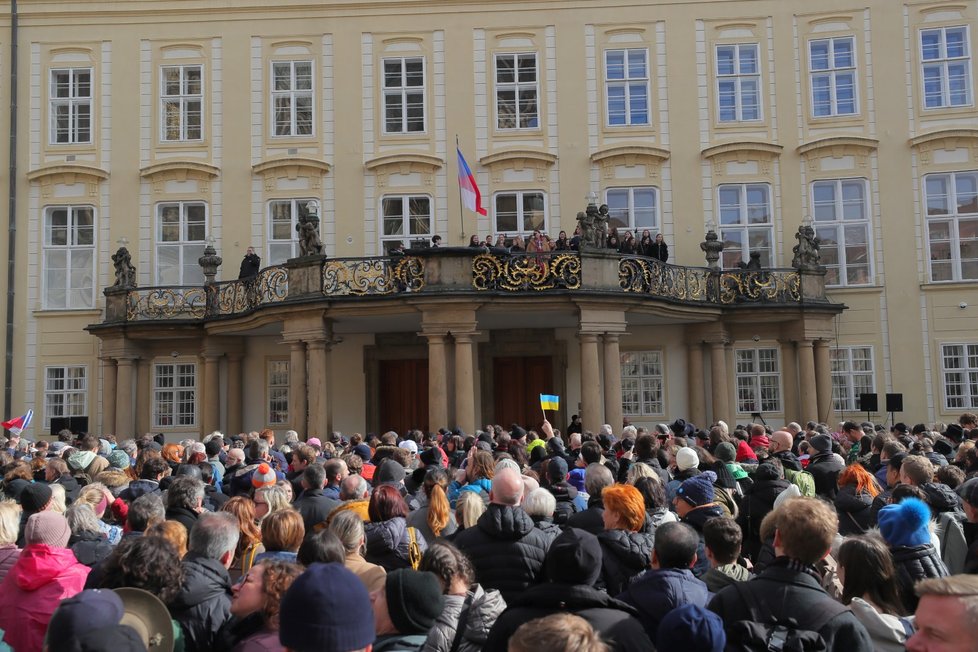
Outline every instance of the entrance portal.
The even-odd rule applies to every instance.
[[[539,394],[554,394],[553,375],[553,362],[551,356],[531,356],[527,357],[493,357],[494,411],[490,421],[508,428],[511,423],[516,423],[524,427],[538,428],[544,417],[540,407]],[[548,417],[554,424],[559,423],[554,413],[549,413]]]
[[[405,359],[401,360],[379,360],[379,432],[391,430],[401,434],[410,429],[428,430],[428,363],[426,359]],[[437,428],[448,424],[432,424]]]

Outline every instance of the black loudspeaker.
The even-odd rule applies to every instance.
[[[886,405],[886,412],[903,412],[903,397],[902,393],[888,393],[885,395]]]
[[[50,421],[50,435],[57,436],[60,431],[64,429],[68,429],[75,434],[80,434],[88,431],[88,417],[52,417]]]
[[[859,411],[868,412],[874,412],[878,411],[878,395],[873,393],[861,393],[859,396]]]

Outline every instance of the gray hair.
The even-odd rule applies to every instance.
[[[518,473],[522,473],[520,467],[513,459],[507,458],[500,458],[496,463],[494,467],[494,474],[498,474],[502,469],[506,468],[510,468],[514,470]]]
[[[228,465],[232,466],[235,464],[239,464],[244,462],[245,457],[243,449],[237,448],[231,448],[227,454]]]
[[[216,437],[224,438],[223,433],[218,430],[215,430],[209,434],[204,437],[201,443],[205,444]]]
[[[276,485],[256,488],[255,493],[256,498],[260,494],[264,497],[268,507],[267,515],[280,510],[287,509],[291,507],[286,491],[283,487]]]
[[[358,475],[351,475],[341,481],[340,490],[340,496],[341,500],[359,500],[369,493],[370,489],[369,485],[363,477]],[[352,493],[349,491],[352,487]]]
[[[18,537],[22,510],[19,504],[12,501],[5,500],[0,502],[0,545],[14,544]]]
[[[610,470],[602,464],[596,462],[588,465],[585,472],[585,490],[591,496],[600,496],[603,489],[614,484],[614,478]]]
[[[121,442],[117,447],[125,452],[131,457],[135,457],[138,451],[138,447],[134,439],[126,439]]]
[[[622,431],[621,435],[622,439],[633,439],[637,437],[637,433],[638,431],[636,427],[631,425],[625,427]]]
[[[152,524],[165,520],[165,509],[160,495],[156,493],[150,493],[139,497],[130,505],[127,516],[127,523],[132,531],[143,532]]]
[[[353,553],[358,551],[363,543],[365,534],[362,518],[354,511],[350,509],[345,509],[337,512],[330,522],[328,530],[337,536],[344,548],[347,554]]]
[[[99,522],[92,507],[88,503],[82,502],[76,502],[68,508],[65,514],[70,528],[73,535],[77,535],[83,532],[101,533]]]
[[[606,435],[610,436],[613,435],[613,427],[609,424],[602,424],[599,429],[599,435]]]
[[[299,437],[298,433],[294,430],[286,430],[284,437],[286,443],[290,444],[294,444],[299,442]]]
[[[197,509],[205,494],[205,488],[202,481],[189,476],[181,476],[174,479],[166,493],[166,504],[167,508],[184,508],[192,510]]]
[[[526,498],[523,506],[525,511],[531,516],[545,517],[549,517],[553,516],[556,506],[556,499],[551,492],[543,488],[537,488],[530,493]]]
[[[188,551],[205,558],[220,561],[222,557],[229,553],[233,555],[240,536],[239,524],[235,516],[228,512],[207,512],[201,514],[191,530],[188,545]]]

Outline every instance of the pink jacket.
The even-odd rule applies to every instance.
[[[2,582],[21,554],[21,549],[14,544],[0,545],[0,584]]]
[[[34,544],[26,546],[0,586],[0,628],[5,632],[4,641],[18,652],[41,652],[47,626],[53,613],[62,599],[73,596],[83,590],[90,569],[79,563],[70,549],[53,547],[43,544]]]

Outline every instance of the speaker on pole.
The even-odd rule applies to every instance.
[[[861,393],[859,396],[859,411],[870,412],[874,412],[878,411],[878,395],[874,393]]]
[[[886,407],[886,412],[903,412],[903,397],[902,393],[888,393],[885,395]]]

